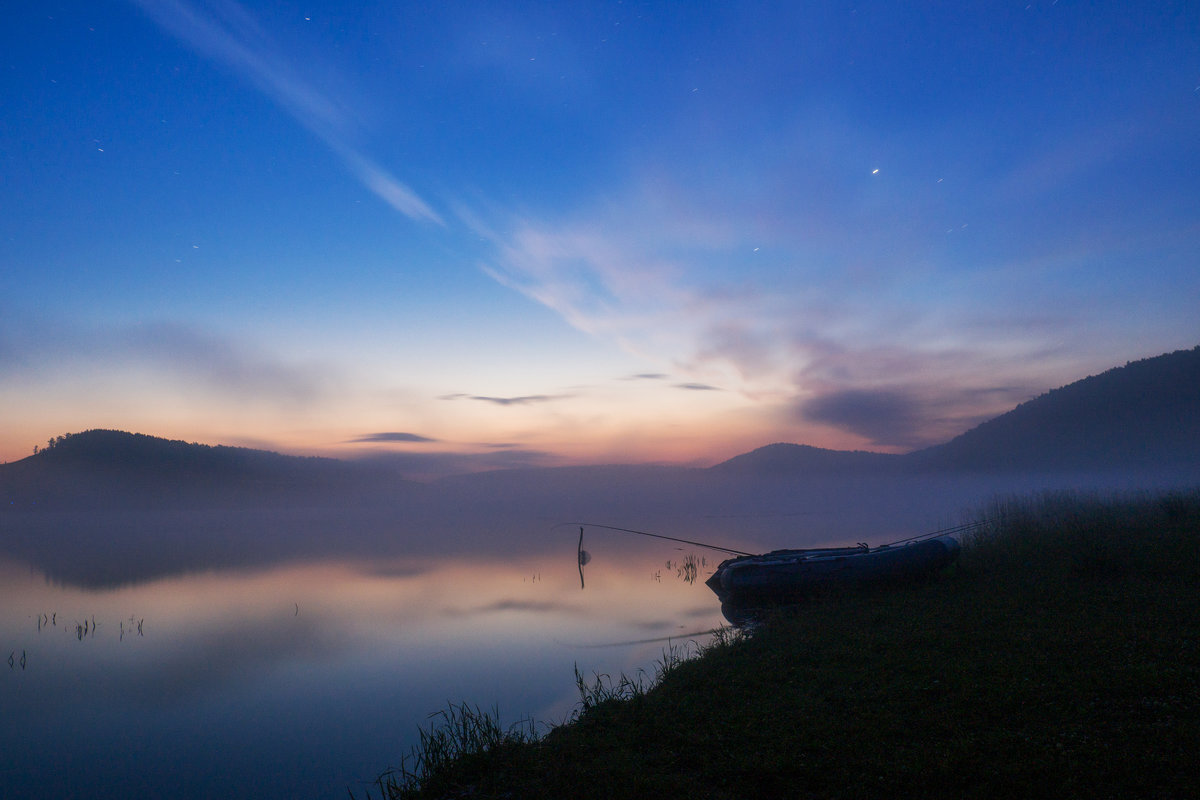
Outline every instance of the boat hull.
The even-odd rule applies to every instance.
[[[901,545],[887,545],[872,549],[863,547],[832,551],[784,550],[757,556],[734,558],[723,562],[706,582],[724,604],[741,605],[758,602],[773,603],[801,599],[832,587],[917,579],[932,574],[956,560],[960,548],[956,538],[944,536]]]

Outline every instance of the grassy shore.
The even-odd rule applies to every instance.
[[[1200,491],[1113,498],[1059,495],[999,502],[980,513],[986,524],[945,574],[922,584],[823,597],[775,616],[748,636],[726,632],[696,653],[678,648],[666,652],[653,684],[577,676],[582,701],[576,719],[539,736],[532,725],[502,731],[491,713],[451,707],[401,769],[381,777],[374,794],[390,798],[499,797],[526,798],[743,797],[864,798],[930,797],[1179,798],[1200,796],[1200,777],[1193,763],[1200,744]]]

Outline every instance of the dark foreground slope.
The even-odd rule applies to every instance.
[[[711,646],[699,659],[667,663],[659,685],[649,691],[602,691],[582,685],[583,709],[577,720],[532,741],[519,736],[470,737],[488,727],[469,715],[451,715],[463,737],[431,735],[435,768],[422,775],[424,790],[394,772],[374,790],[392,797],[674,797],[919,798],[936,797],[1193,798],[1200,789],[1192,758],[1200,748],[1200,596],[1193,590],[1200,577],[1200,492],[1102,503],[1062,497],[992,508],[990,535],[966,547],[958,565],[936,582],[868,594],[826,598],[776,618],[752,636]],[[458,744],[463,755],[438,761]]]

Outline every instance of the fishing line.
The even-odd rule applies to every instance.
[[[600,649],[605,648],[669,642],[677,640],[717,634],[722,628],[715,628],[696,632],[644,639],[615,642],[595,643],[588,643],[572,642],[556,638],[552,640],[555,644],[569,647],[591,649]]]
[[[723,552],[733,555],[742,556],[750,556],[754,554],[726,547],[714,545],[642,531],[601,524],[574,522],[556,524],[553,528],[576,525],[581,526],[581,536],[580,540],[582,543],[582,527],[591,527],[614,531],[622,532],[673,541]]]
[[[940,536],[968,533],[987,524],[986,521],[975,521],[977,522],[966,523],[926,533],[889,543],[889,546],[911,542],[927,538],[932,538]]]

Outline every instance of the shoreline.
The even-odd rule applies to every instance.
[[[1200,786],[1187,764],[1200,745],[1200,560],[1200,490],[1110,497],[1062,494],[996,501],[981,513],[987,531],[965,542],[959,561],[935,579],[904,586],[834,593],[782,612],[746,635],[725,629],[709,646],[666,650],[653,681],[575,677],[582,701],[574,718],[539,735],[533,721],[505,732],[479,708],[453,707],[421,737],[423,744],[363,795],[388,798],[497,797],[642,797],[650,795],[731,798],[756,794],[781,797],[948,796],[1171,797],[1193,795]]]

